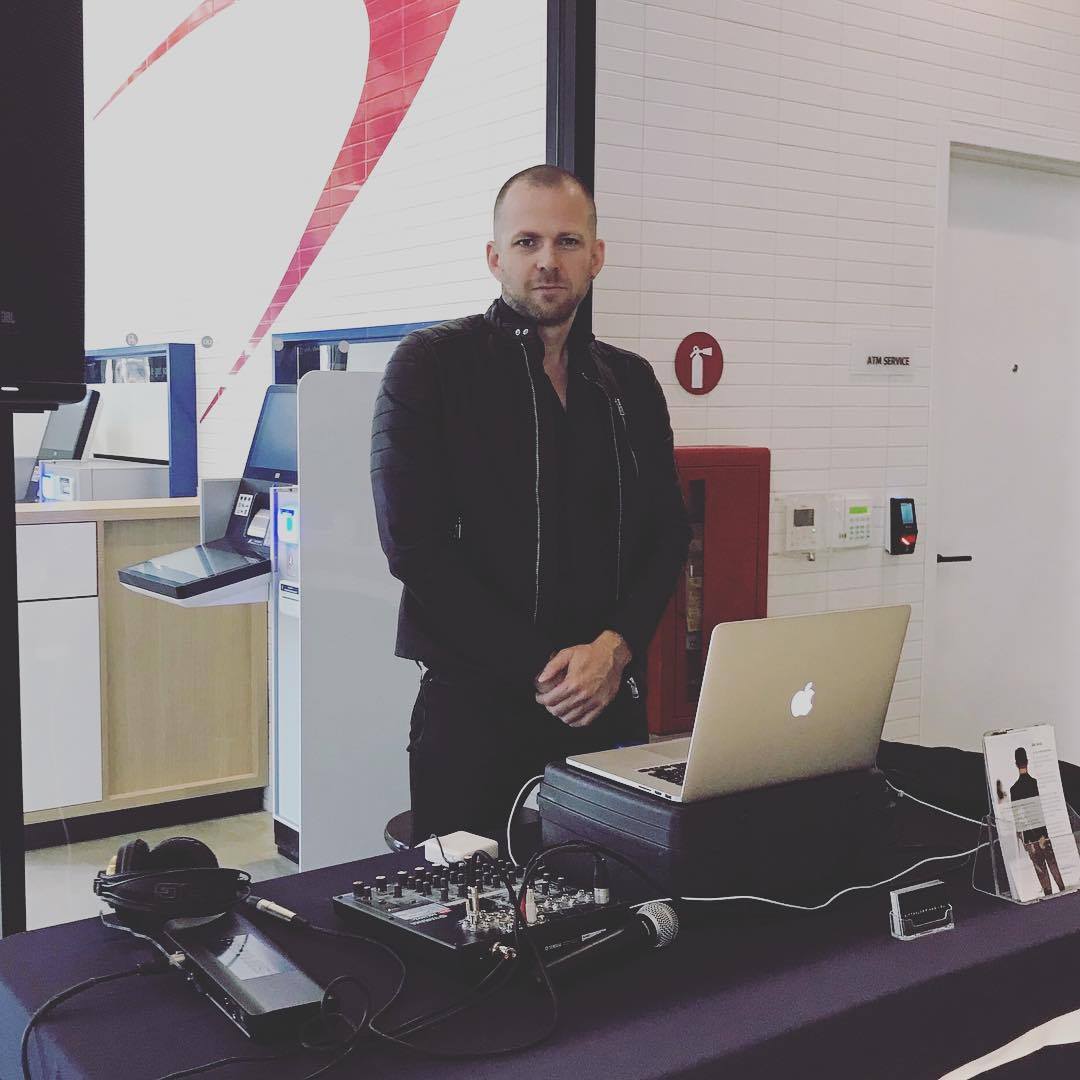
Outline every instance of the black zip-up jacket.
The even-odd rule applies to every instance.
[[[388,363],[373,418],[371,477],[381,543],[393,575],[403,583],[395,652],[439,671],[478,674],[519,690],[527,689],[555,650],[583,642],[553,640],[547,617],[554,583],[552,521],[559,520],[561,492],[553,481],[554,463],[545,440],[538,394],[552,392],[543,368],[544,349],[535,325],[498,299],[487,312],[416,331],[402,340]],[[575,325],[568,340],[569,390],[587,411],[586,447],[573,461],[575,487],[589,496],[575,507],[574,534],[593,542],[574,544],[589,562],[574,577],[589,584],[580,605],[595,613],[596,633],[609,628],[623,635],[634,655],[630,671],[643,671],[646,650],[687,554],[690,532],[674,464],[672,434],[665,399],[650,366],[643,358],[595,339]]]

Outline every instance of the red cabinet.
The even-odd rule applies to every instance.
[[[689,558],[651,644],[648,656],[648,713],[650,734],[661,735],[684,733],[692,728],[709,635],[717,623],[766,616],[767,596],[770,466],[770,453],[767,448],[721,447],[676,447],[676,461],[693,531]]]

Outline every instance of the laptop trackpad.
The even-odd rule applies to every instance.
[[[654,756],[657,760],[653,763],[659,765],[670,763],[685,763],[688,759],[690,744],[690,739],[685,737],[652,743],[648,745],[649,756]]]

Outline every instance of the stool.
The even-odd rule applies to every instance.
[[[404,811],[391,818],[386,824],[384,831],[384,840],[390,852],[400,852],[408,850],[412,845],[412,816],[411,811]]]

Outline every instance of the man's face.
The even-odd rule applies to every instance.
[[[544,326],[557,326],[570,321],[604,263],[604,242],[595,238],[588,201],[579,188],[568,183],[556,188],[534,187],[523,181],[513,185],[506,194],[496,219],[495,239],[487,245],[488,267],[502,286],[503,298],[514,310]]]

